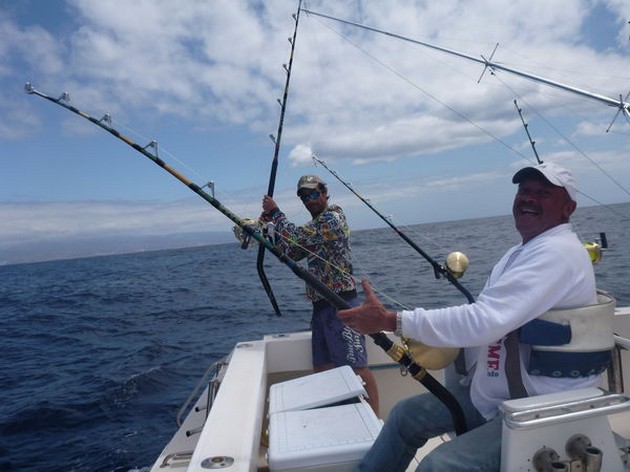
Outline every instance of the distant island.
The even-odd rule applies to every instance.
[[[122,254],[167,249],[171,249],[229,243],[239,244],[231,232],[196,232],[194,233],[179,233],[159,235],[128,235],[106,236],[63,239],[56,238],[45,241],[27,241],[15,243],[8,245],[0,245],[0,265],[27,263],[105,255]]]

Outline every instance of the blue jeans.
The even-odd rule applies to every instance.
[[[355,470],[363,472],[404,472],[419,448],[423,446],[429,439],[454,430],[451,414],[447,407],[433,394],[425,393],[400,401],[392,410],[376,441]],[[449,385],[449,389],[461,405],[469,431],[438,446],[423,459],[416,472],[434,471],[432,472],[479,471],[498,472],[500,467],[502,419],[501,415],[487,422],[470,402],[469,388],[458,385]]]

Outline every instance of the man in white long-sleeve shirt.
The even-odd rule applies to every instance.
[[[510,249],[495,266],[484,288],[475,303],[430,310],[420,308],[396,313],[386,309],[376,297],[367,281],[362,282],[367,297],[361,306],[337,313],[345,324],[362,333],[369,334],[385,330],[436,347],[465,347],[468,373],[462,381],[448,387],[462,407],[469,431],[441,445],[427,455],[416,470],[447,471],[500,470],[501,420],[498,407],[504,400],[527,395],[534,395],[598,385],[603,368],[599,359],[585,368],[569,365],[566,372],[556,365],[548,369],[545,364],[558,362],[555,356],[536,356],[531,347],[523,338],[532,333],[535,340],[553,331],[536,324],[540,316],[552,309],[573,308],[597,303],[594,273],[588,254],[573,231],[569,220],[576,207],[576,187],[571,172],[557,165],[545,163],[519,170],[511,180],[519,186],[512,206],[515,225],[522,238],[522,243]],[[433,394],[423,394],[399,402],[392,411],[378,438],[357,469],[364,471],[404,471],[418,448],[429,439],[454,429],[450,411]],[[506,368],[506,342],[513,339],[520,367]],[[521,378],[515,391],[512,373]]]

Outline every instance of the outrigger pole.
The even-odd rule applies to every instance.
[[[161,158],[147,150],[155,141],[144,147],[134,142],[107,124],[110,120],[108,114],[99,120],[65,102],[69,100],[69,96],[66,92],[57,99],[35,89],[30,83],[25,83],[25,93],[39,96],[72,112],[100,127],[148,158],[189,188],[242,229],[244,233],[256,240],[293,271],[293,273],[317,290],[329,303],[339,309],[350,309],[350,305],[315,276],[287,256],[262,234],[258,225],[247,224],[218,200],[206,192],[202,188],[168,165]],[[462,434],[467,431],[466,424],[462,409],[457,401],[447,389],[443,386],[423,367],[419,366],[403,348],[391,340],[382,332],[369,335],[393,360],[405,367],[412,377],[424,385],[427,389],[441,400],[451,413],[457,434]]]
[[[278,100],[281,107],[279,122],[277,132],[277,136],[269,135],[274,143],[274,153],[268,186],[267,195],[272,197],[274,192],[280,146],[286,107],[294,53],[301,6],[301,0],[300,1],[298,7],[297,13],[293,15],[295,22],[293,37],[288,39],[291,44],[290,57],[288,65],[284,65],[286,72],[286,79],[282,101]],[[264,268],[264,264],[265,246],[260,244],[257,255],[257,269],[260,279],[277,316],[281,316],[281,312],[265,273]]]
[[[618,109],[617,114],[613,120],[617,117],[619,113],[623,113],[626,119],[630,122],[630,103],[624,100],[621,94],[618,99],[616,99],[567,85],[532,74],[514,69],[498,63],[492,62],[492,58],[499,44],[497,44],[489,59],[482,56],[479,58],[447,48],[442,47],[372,27],[327,15],[306,9],[303,9],[305,13],[310,14],[367,30],[433,49],[466,59],[483,65],[485,70],[501,70],[553,87],[561,89],[592,99],[596,100]]]
[[[474,303],[474,298],[466,288],[459,282],[455,276],[444,267],[437,262],[423,250],[402,231],[392,223],[390,219],[381,214],[370,202],[361,195],[347,182],[342,179],[335,171],[331,169],[320,159],[314,154],[312,158],[326,169],[338,180],[365,204],[386,223],[408,244],[432,265],[436,279],[439,279],[442,275],[459,290],[467,299],[470,303]]]

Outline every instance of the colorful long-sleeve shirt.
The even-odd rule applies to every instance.
[[[342,208],[337,205],[330,205],[319,215],[304,225],[299,226],[289,221],[281,211],[276,212],[273,217],[276,234],[276,244],[287,256],[296,261],[307,258],[308,270],[334,292],[338,293],[352,290],[356,288],[356,284],[352,274],[351,250],[349,243],[350,230]],[[317,291],[307,284],[306,291],[308,299],[314,302],[324,298]]]

